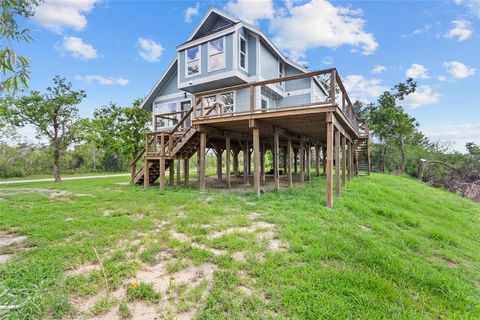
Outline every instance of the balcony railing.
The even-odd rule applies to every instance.
[[[199,120],[220,117],[230,117],[238,115],[263,113],[331,106],[337,106],[354,129],[359,132],[359,119],[346,90],[336,69],[328,69],[279,78],[238,85],[196,93],[194,106],[193,119]]]

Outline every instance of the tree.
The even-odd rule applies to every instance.
[[[122,141],[121,151],[122,155],[131,161],[140,151],[144,147],[145,135],[148,130],[148,126],[151,120],[151,114],[148,112],[140,108],[141,100],[137,98],[133,103],[132,107],[123,108],[123,115],[120,128],[120,137]]]
[[[381,166],[383,172],[385,169],[387,150],[394,144],[399,144],[401,158],[400,163],[400,170],[405,172],[406,155],[406,140],[414,134],[418,125],[415,119],[407,114],[401,106],[397,105],[397,102],[403,100],[405,96],[414,92],[416,88],[416,84],[412,79],[408,79],[405,83],[400,83],[394,86],[392,90],[384,92],[379,98],[376,104],[372,104],[367,108],[367,112],[369,120],[369,126],[375,136],[378,138],[380,146]]]
[[[0,80],[0,91],[16,91],[21,87],[20,82],[27,88],[29,76],[29,59],[24,56],[18,56],[12,46],[12,42],[30,42],[32,38],[29,34],[29,29],[21,29],[16,20],[20,17],[27,18],[34,14],[34,8],[38,5],[39,1],[35,0],[1,0],[0,5],[1,9],[0,20],[0,72],[3,76]]]
[[[85,91],[74,91],[70,82],[63,78],[56,76],[53,80],[53,86],[47,88],[46,93],[42,94],[37,91],[33,91],[29,94],[15,99],[11,98],[9,103],[6,107],[6,114],[16,126],[21,127],[28,125],[34,126],[38,139],[47,140],[51,154],[53,176],[57,182],[61,181],[60,166],[62,154],[67,148],[71,144],[79,139],[79,118],[77,105],[86,97]]]
[[[94,111],[94,118],[88,122],[89,134],[87,140],[96,144],[99,148],[103,150],[103,157],[102,161],[105,167],[117,170],[123,169],[125,160],[130,162],[144,146],[145,135],[148,130],[148,125],[151,119],[151,114],[140,108],[141,100],[135,100],[131,107],[120,107],[114,103],[101,107]]]

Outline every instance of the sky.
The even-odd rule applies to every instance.
[[[88,97],[79,105],[81,116],[90,117],[95,109],[110,102],[125,106],[146,95],[176,56],[176,47],[187,39],[210,8],[214,6],[258,26],[289,57],[308,66],[312,70],[336,67],[352,99],[374,102],[382,92],[411,77],[417,81],[417,91],[401,103],[409,114],[416,118],[422,131],[433,141],[449,142],[456,151],[465,152],[465,142],[473,141],[480,144],[480,0],[410,1],[347,1],[301,0],[276,1],[266,0],[194,1],[140,1],[86,0],[54,1],[46,0],[37,8],[35,16],[20,22],[31,30],[33,42],[16,46],[17,50],[31,59],[31,89],[42,91],[51,83],[54,76],[59,75],[71,81],[76,89],[84,89]]]

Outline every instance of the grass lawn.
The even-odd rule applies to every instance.
[[[62,178],[78,177],[89,176],[113,175],[120,174],[128,174],[128,172],[113,172],[97,171],[99,172],[72,173],[68,173],[62,174]],[[5,181],[31,180],[38,179],[53,179],[53,178],[52,174],[42,174],[38,175],[32,175],[23,177],[5,178],[0,178],[0,182]]]
[[[432,188],[410,178],[375,174],[368,177],[356,177],[334,203],[335,209],[325,208],[325,180],[321,177],[288,190],[267,193],[258,198],[252,194],[230,193],[214,190],[201,194],[197,190],[178,187],[161,193],[155,186],[149,189],[119,183],[128,181],[128,177],[113,178],[0,186],[0,231],[0,244],[15,238],[19,241],[0,247],[0,255],[12,258],[0,266],[0,295],[6,288],[9,292],[0,297],[0,305],[17,306],[12,311],[0,311],[0,318],[19,319],[55,318],[136,319],[168,318],[229,319],[249,318],[312,319],[461,319],[480,319],[480,205],[453,194]]]

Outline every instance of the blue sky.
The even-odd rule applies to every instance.
[[[348,88],[350,97],[373,101],[382,92],[411,75],[417,80],[419,87],[417,93],[404,102],[405,109],[420,122],[422,131],[434,140],[453,142],[456,150],[463,151],[465,142],[470,141],[480,142],[480,0],[424,1],[342,1],[327,2],[323,0],[285,1],[247,1],[243,0],[217,1],[108,1],[86,0],[65,2],[45,0],[35,17],[24,22],[31,30],[34,42],[17,48],[31,59],[31,89],[44,90],[56,74],[70,79],[76,88],[86,90],[88,97],[80,106],[81,116],[91,116],[94,109],[112,101],[126,106],[135,99],[145,96],[176,55],[176,46],[186,40],[210,7],[215,6],[257,25],[289,56],[306,63],[313,69],[336,67]]]

